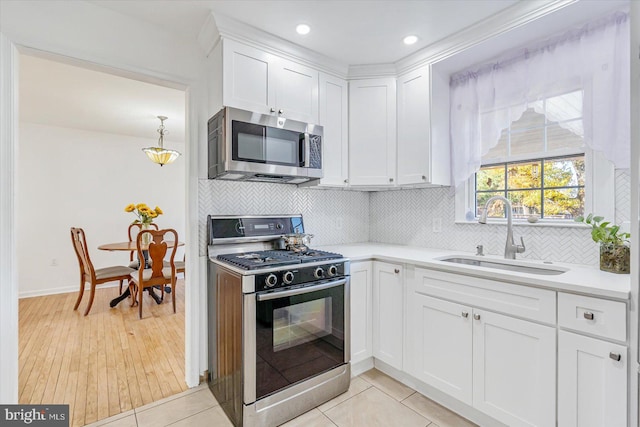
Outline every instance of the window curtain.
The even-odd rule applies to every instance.
[[[480,169],[482,157],[497,144],[501,133],[510,123],[519,119],[527,108],[534,108],[539,113],[542,99],[582,89],[583,129],[575,129],[575,122],[565,127],[574,132],[583,132],[584,142],[591,149],[602,152],[618,168],[630,168],[630,42],[628,13],[618,12],[611,15],[544,41],[506,54],[496,62],[452,75],[450,81],[450,122],[452,179],[457,187]],[[547,111],[547,119],[555,121],[562,119],[562,105]]]

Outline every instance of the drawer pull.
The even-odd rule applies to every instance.
[[[474,314],[473,317],[475,320],[480,320],[481,317],[480,314]]]
[[[617,353],[610,352],[609,357],[614,360],[616,361],[620,361],[621,359],[621,355]]]
[[[585,319],[589,320],[593,320],[594,318],[594,314],[590,312],[584,312],[583,315]]]
[[[461,314],[463,318],[468,318],[469,314],[468,312],[464,312],[464,310]]]
[[[400,274],[400,270],[398,269],[394,269],[394,273],[398,274],[399,272]]]

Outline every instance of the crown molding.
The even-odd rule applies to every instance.
[[[545,25],[539,20],[570,6],[580,3],[587,10],[593,9],[591,2],[582,0],[529,0],[521,1],[498,13],[419,50],[393,63],[381,64],[346,64],[253,27],[225,15],[211,14],[201,29],[198,40],[203,50],[208,55],[222,39],[231,39],[308,66],[343,79],[354,79],[384,77],[396,77],[426,65],[442,64],[442,71],[458,71],[447,69],[456,66],[452,63],[468,61],[463,66],[471,66],[474,62],[474,54],[462,58],[459,54],[463,52],[470,52],[469,48],[483,46],[484,56],[476,54],[479,60],[485,60],[505,49],[519,43],[518,38],[506,40],[512,30],[519,29],[535,21],[539,22],[538,28]],[[613,7],[623,0],[616,0],[609,3]]]
[[[309,49],[263,31],[222,14],[212,15],[217,30],[217,34],[209,30],[207,34],[203,34],[204,44],[213,48],[217,43],[219,39],[231,39],[276,55],[311,67],[340,78],[347,78],[348,65]],[[212,36],[217,36],[217,40],[212,44],[210,40]],[[206,24],[211,25],[208,19]]]
[[[396,67],[399,75],[411,71],[428,63],[435,63],[448,58],[460,52],[546,16],[575,3],[580,0],[555,0],[551,2],[540,0],[534,1],[522,1],[484,20],[420,50],[396,62]]]

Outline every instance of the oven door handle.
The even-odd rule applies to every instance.
[[[257,301],[264,301],[287,297],[295,295],[300,295],[308,293],[327,289],[340,286],[345,285],[347,281],[343,278],[338,280],[311,286],[285,290],[286,291],[274,292],[270,293],[258,294],[256,296]]]

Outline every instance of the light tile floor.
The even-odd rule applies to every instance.
[[[281,427],[385,427],[400,426],[405,427],[472,427],[476,425],[441,406],[379,371],[373,369],[353,379],[347,392],[286,423]],[[95,423],[89,426],[118,427],[162,427],[166,426],[179,427],[231,427],[232,425],[205,384],[179,394]]]

